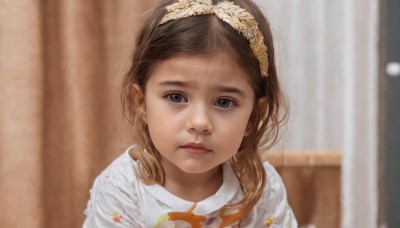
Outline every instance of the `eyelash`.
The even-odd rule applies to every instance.
[[[188,100],[182,93],[178,92],[171,92],[167,94],[165,96],[163,96],[171,102],[174,103],[183,103],[181,102],[176,102],[171,99],[172,94],[173,95],[177,95],[181,96],[181,98],[185,99],[185,103],[189,102],[188,101]]]
[[[219,107],[217,108],[227,109],[238,106],[237,102],[233,99],[224,97],[220,97],[220,99],[219,97],[215,103],[215,106]],[[229,103],[228,107],[222,107],[217,105],[218,101],[222,101],[220,100],[228,101]]]
[[[214,104],[217,108],[226,109],[227,109],[238,106],[238,103],[234,99],[226,97],[219,97]],[[171,103],[178,104],[187,103],[188,101],[188,99],[180,92],[170,92],[163,97],[169,100],[167,101],[173,102]],[[229,102],[229,103],[228,107],[222,107],[218,105],[218,101],[222,101],[221,100]],[[172,97],[170,97],[174,95],[179,95],[180,97],[179,101],[174,101]],[[183,103],[182,100],[182,99],[184,99]]]

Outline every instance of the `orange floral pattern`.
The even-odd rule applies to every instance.
[[[118,214],[118,213],[114,211],[113,213],[113,217],[112,220],[116,223],[120,223],[122,219],[122,216]]]

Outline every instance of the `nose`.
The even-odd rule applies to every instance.
[[[205,105],[196,105],[190,110],[188,119],[187,120],[186,127],[189,132],[203,134],[208,134],[212,132],[213,128],[213,127],[210,116],[210,112]]]

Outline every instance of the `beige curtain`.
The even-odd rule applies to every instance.
[[[123,125],[119,101],[120,82],[129,64],[135,33],[147,10],[155,4],[156,0],[82,0],[0,0],[0,175],[0,227],[55,227],[64,228],[79,227],[84,219],[83,212],[89,193],[88,191],[96,175],[129,144],[128,134]]]

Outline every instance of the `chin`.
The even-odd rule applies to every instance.
[[[193,174],[201,174],[206,172],[212,169],[213,167],[201,165],[199,164],[186,164],[179,167],[183,172]]]
[[[209,171],[203,168],[202,170],[201,168],[185,167],[186,168],[181,168],[182,171],[189,174],[201,174],[206,172]]]

